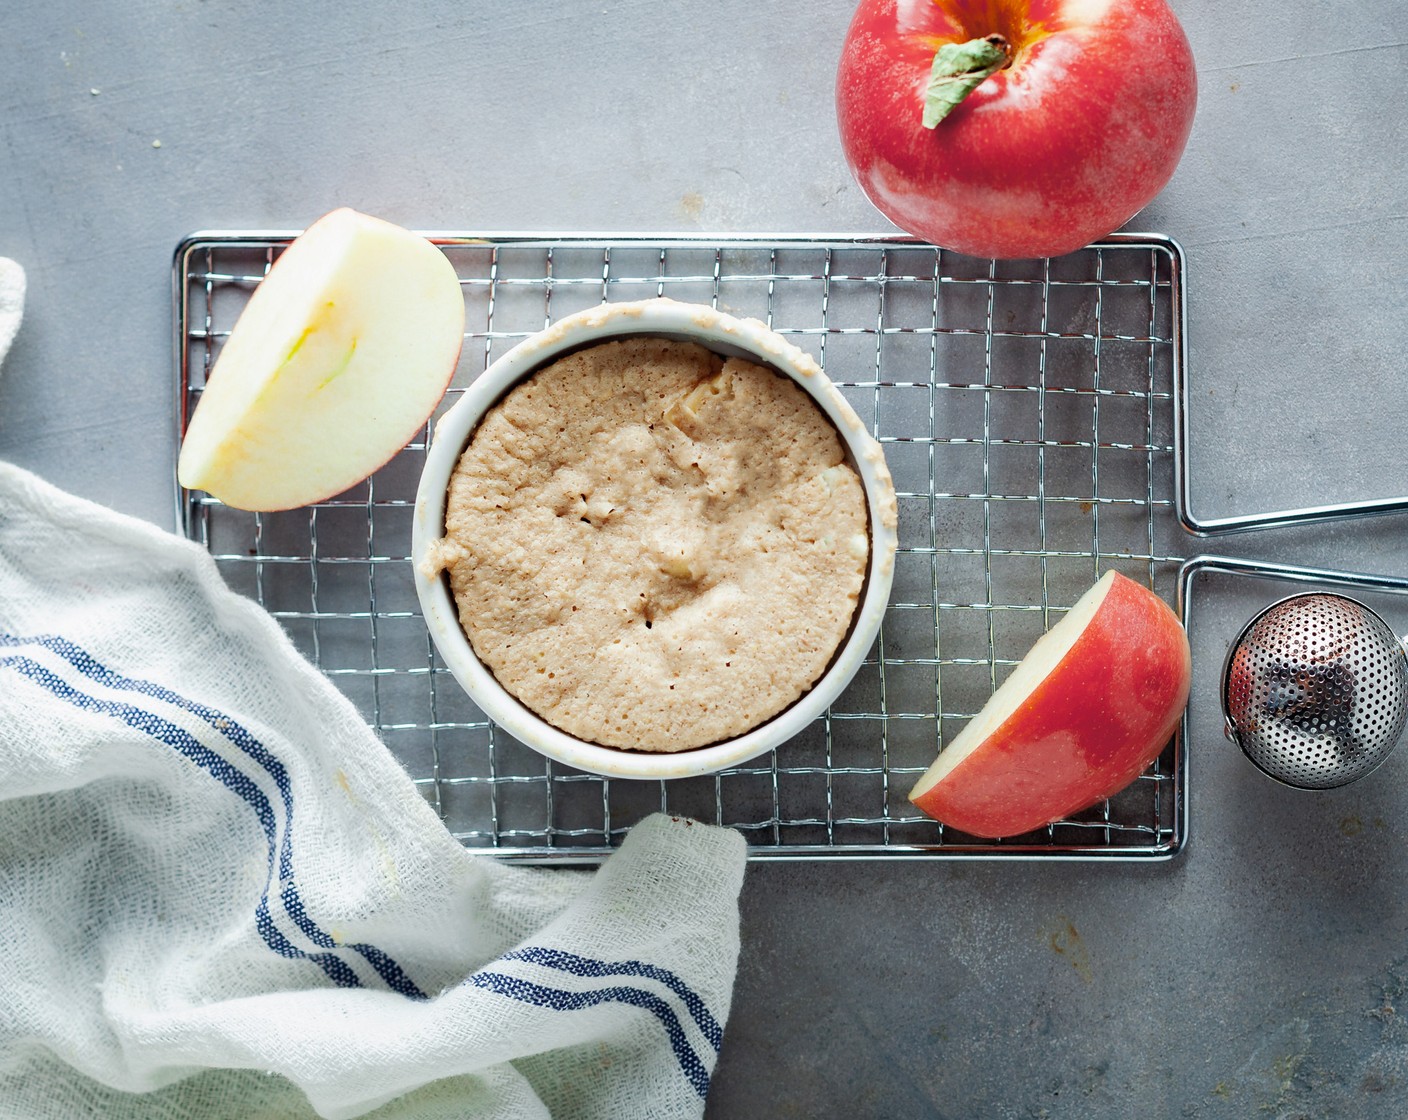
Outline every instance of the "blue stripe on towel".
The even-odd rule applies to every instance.
[[[558,1011],[581,1010],[611,1002],[623,1003],[650,1011],[663,1025],[680,1068],[701,1098],[707,1098],[710,1081],[710,1073],[688,1042],[684,1029],[675,1013],[665,1001],[655,994],[640,988],[621,986],[578,992],[552,988],[519,978],[492,972],[478,972],[468,979],[476,986],[519,1001]]]
[[[105,667],[75,643],[55,635],[24,639],[0,632],[0,648],[35,644],[57,653],[88,678],[114,690],[129,691],[156,698],[199,716],[271,775],[277,785],[285,811],[286,825],[278,854],[281,902],[294,923],[314,944],[327,949],[338,948],[337,942],[308,916],[294,882],[291,837],[293,813],[292,791],[284,765],[246,729],[225,715],[153,683],[123,676]],[[273,810],[266,796],[248,777],[182,729],[141,708],[98,699],[78,691],[30,659],[13,655],[0,657],[0,664],[13,664],[33,680],[74,705],[112,715],[178,750],[244,799],[256,812],[269,844],[270,877],[274,869],[276,830]],[[361,986],[354,972],[343,960],[329,953],[307,953],[294,947],[276,928],[268,909],[268,880],[256,912],[256,926],[270,948],[284,957],[301,957],[314,961],[340,986]],[[356,943],[345,946],[363,956],[392,990],[415,1000],[428,998],[387,953],[370,944]]]
[[[707,1008],[703,999],[675,974],[665,969],[639,961],[606,962],[559,950],[541,947],[530,947],[505,953],[501,959],[526,961],[584,977],[637,976],[659,982],[670,988],[683,1001],[706,1038],[717,1054],[722,1044],[722,1029]]]

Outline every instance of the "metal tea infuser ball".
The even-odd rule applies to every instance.
[[[1224,669],[1221,694],[1227,735],[1261,771],[1282,783],[1302,789],[1321,790],[1343,786],[1369,773],[1387,758],[1402,736],[1408,717],[1408,652],[1390,627],[1372,610],[1352,598],[1330,593],[1298,594],[1271,605],[1251,620],[1231,646]]]

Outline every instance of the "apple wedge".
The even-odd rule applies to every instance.
[[[188,425],[179,455],[178,478],[183,487],[204,490],[231,507],[259,511],[290,509],[326,499],[365,479],[400,450],[432,413],[452,379],[463,339],[465,306],[457,275],[444,254],[428,240],[388,222],[343,207],[319,219],[285,249],[249,300],[220,353]]]
[[[1191,680],[1191,657],[1186,635],[1175,613],[1153,592],[1116,572],[1108,572],[1044,635],[911,790],[909,798],[920,811],[959,831],[983,838],[1018,836],[1104,800],[1130,784],[1161,752],[1175,730],[1187,702]]]

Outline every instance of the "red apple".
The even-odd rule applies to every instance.
[[[922,812],[964,833],[989,838],[1020,835],[1113,796],[1137,778],[1168,744],[1187,702],[1192,675],[1188,639],[1175,613],[1153,592],[1116,572],[1108,572],[1037,643],[913,788],[909,798]]]
[[[1186,36],[1165,0],[860,0],[843,48],[836,83],[838,122],[845,156],[863,191],[890,220],[910,234],[954,251],[989,258],[1048,257],[1074,251],[1122,226],[1163,188],[1175,169],[1191,129],[1197,100],[1194,61]],[[926,95],[937,53],[972,43],[979,54],[955,64],[975,77],[996,66],[935,125],[925,127]]]

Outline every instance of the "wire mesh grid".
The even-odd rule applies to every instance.
[[[545,759],[497,728],[470,702],[438,658],[420,618],[408,558],[413,500],[431,428],[358,488],[309,508],[277,514],[248,514],[177,486],[178,515],[186,533],[209,549],[231,587],[259,602],[368,719],[457,839],[520,860],[590,862],[606,856],[640,817],[659,810],[740,829],[754,857],[915,856],[963,858],[1160,859],[1180,851],[1187,833],[1186,762],[1176,738],[1142,777],[1112,800],[1031,834],[995,841],[963,835],[921,816],[907,800],[908,789],[1039,637],[1106,570],[1114,568],[1173,599],[1180,541],[1173,506],[1173,383],[1182,359],[1182,264],[1177,245],[1159,236],[1123,235],[1054,261],[979,262],[901,238],[707,238],[433,234],[459,274],[467,308],[466,344],[441,413],[486,366],[527,335],[582,306],[662,295],[760,319],[817,358],[883,446],[897,487],[900,521],[893,593],[879,638],[857,677],[826,714],[769,756],[706,778],[646,782],[599,778]],[[178,437],[238,313],[291,235],[282,233],[201,233],[178,247],[174,275]]]

